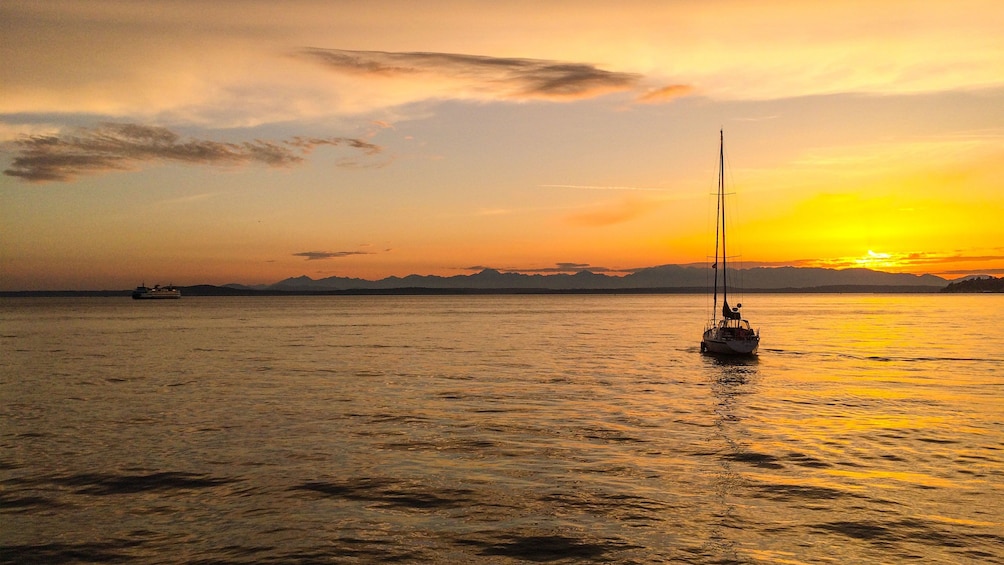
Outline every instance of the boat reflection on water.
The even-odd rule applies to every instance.
[[[712,381],[718,385],[737,384],[745,384],[759,375],[758,367],[760,363],[759,356],[721,356],[711,355],[704,358],[705,365],[710,369]]]
[[[714,399],[713,432],[709,440],[714,446],[714,469],[710,470],[714,507],[710,514],[712,521],[708,526],[707,537],[701,548],[709,562],[741,563],[750,548],[746,546],[745,533],[754,530],[746,511],[750,481],[741,471],[744,464],[757,460],[760,455],[752,451],[749,445],[750,432],[743,421],[751,396],[756,394],[759,361],[758,357],[728,356],[706,356],[705,361],[709,382]]]

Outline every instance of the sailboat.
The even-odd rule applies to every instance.
[[[747,320],[743,318],[740,310],[743,304],[737,303],[735,307],[730,306],[728,300],[728,290],[726,236],[724,146],[724,132],[720,130],[720,144],[715,243],[714,282],[712,316],[704,331],[700,348],[702,353],[725,355],[755,355],[759,345],[759,330],[754,331]],[[719,280],[721,283],[721,296],[722,300],[721,319],[718,319]]]

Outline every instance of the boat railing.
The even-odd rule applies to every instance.
[[[724,330],[729,338],[746,340],[753,339],[759,340],[760,335],[759,328],[753,329],[748,321],[744,319],[740,320],[733,320],[721,319],[719,320],[709,320],[705,326],[705,332],[714,329]]]

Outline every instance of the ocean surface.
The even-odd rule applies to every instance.
[[[706,297],[687,295],[199,297],[153,302],[116,298],[0,298],[0,563],[805,563],[1004,563],[1004,295],[746,295],[744,312],[763,337],[755,360],[730,361],[699,355],[699,340],[709,309]]]

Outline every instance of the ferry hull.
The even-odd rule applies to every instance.
[[[132,299],[143,300],[170,299],[176,299],[180,298],[180,293],[162,293],[158,294],[140,293],[132,293]]]

